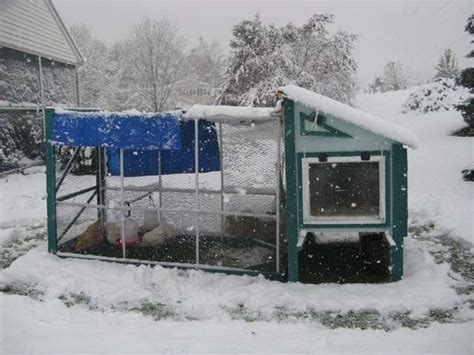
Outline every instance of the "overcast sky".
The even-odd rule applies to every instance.
[[[281,25],[291,22],[298,25],[304,23],[314,12],[335,14],[335,24],[331,26],[331,32],[342,29],[360,35],[355,54],[358,65],[358,75],[363,85],[381,71],[388,60],[399,59],[413,78],[429,79],[434,73],[434,66],[445,48],[450,48],[455,51],[461,68],[473,63],[464,57],[471,46],[469,36],[464,30],[467,17],[474,12],[474,0],[400,0],[396,1],[382,0],[357,0],[305,1],[227,0],[223,1],[187,0],[164,1],[158,0],[53,0],[67,26],[81,22],[90,27],[98,38],[109,45],[120,39],[134,23],[144,16],[155,18],[166,17],[176,22],[191,46],[201,36],[208,40],[217,40],[227,51],[232,26],[242,20],[250,18],[259,10],[263,22]]]

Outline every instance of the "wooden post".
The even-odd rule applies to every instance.
[[[392,281],[397,281],[403,279],[403,265],[404,243],[404,239],[407,235],[408,230],[407,226],[408,214],[407,189],[407,150],[400,144],[394,144],[392,147],[392,174],[393,178],[392,189],[392,237],[396,245],[391,254],[391,261],[392,265],[391,278]]]
[[[288,281],[299,282],[299,267],[297,243],[298,239],[298,226],[297,181],[297,169],[295,147],[295,129],[294,102],[285,98],[283,103],[284,113],[284,119],[285,131],[284,129],[285,145],[286,175],[287,186],[286,209],[286,222],[288,257]]]
[[[45,116],[45,129],[44,127],[45,135],[46,157],[46,179],[47,201],[47,215],[48,237],[48,252],[55,254],[57,250],[57,222],[56,199],[56,168],[55,147],[51,142],[53,121],[54,117],[54,109],[47,109]]]

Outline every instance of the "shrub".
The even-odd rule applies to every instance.
[[[44,158],[44,144],[42,122],[42,113],[34,111],[19,111],[15,112],[0,112],[0,171],[4,171],[10,169],[20,166],[22,162],[26,158],[31,160]]]
[[[446,111],[453,110],[458,105],[465,101],[469,96],[469,91],[463,87],[457,85],[453,79],[443,78],[439,78],[428,84],[422,86],[416,91],[411,94],[401,109],[403,113],[407,113],[413,111],[420,113],[424,113],[442,111]]]

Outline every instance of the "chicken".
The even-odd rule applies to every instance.
[[[79,236],[77,241],[75,245],[75,252],[81,252],[90,250],[99,246],[103,243],[103,237],[102,226],[99,220],[88,226],[86,230]]]
[[[109,222],[105,224],[106,230],[107,239],[110,244],[115,244],[117,240],[121,238],[121,228],[117,223]]]
[[[176,235],[176,231],[174,226],[168,223],[163,217],[159,226],[144,234],[140,246],[142,247],[153,246],[157,246],[163,244],[171,239]]]

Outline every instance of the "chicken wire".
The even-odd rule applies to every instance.
[[[80,154],[75,159],[76,166],[89,166],[86,174],[78,175],[71,171],[66,174],[57,194],[57,200],[62,196],[95,186],[95,189],[63,201],[57,201],[57,233],[59,252],[65,254],[72,253],[90,257],[119,258],[144,262],[225,269],[232,268],[248,270],[281,272],[281,252],[280,224],[275,221],[280,215],[277,199],[279,191],[280,143],[281,129],[275,121],[256,125],[233,125],[217,123],[216,128],[219,140],[221,171],[123,178],[123,195],[121,176],[109,176],[105,166],[100,164],[96,150],[92,155],[95,159],[84,160]],[[108,239],[106,224],[113,223],[121,227],[122,219],[135,221],[143,231],[145,211],[155,211],[161,222],[173,226],[174,236],[161,243],[145,248],[114,243]],[[96,220],[100,222],[103,234],[101,246],[86,250],[76,250],[78,240]],[[65,166],[58,161],[56,177],[59,182]],[[98,198],[103,191],[103,200]],[[98,183],[102,175],[103,183]]]

